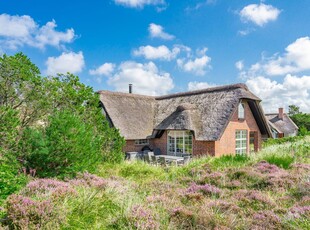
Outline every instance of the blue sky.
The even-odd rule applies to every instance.
[[[80,77],[81,81],[97,90],[102,89],[121,91],[127,91],[129,82],[134,84],[134,93],[159,95],[241,82],[246,83],[250,89],[262,99],[265,111],[269,112],[276,111],[278,107],[286,107],[291,104],[299,105],[303,112],[310,112],[310,13],[310,0],[289,1],[269,0],[264,1],[244,0],[233,1],[229,0],[194,0],[190,1],[174,0],[126,0],[78,1],[0,0],[0,52],[10,54],[22,51],[40,68],[42,75],[54,75],[58,72],[72,72]]]

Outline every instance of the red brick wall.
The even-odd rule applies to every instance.
[[[254,146],[255,145],[257,151],[261,148],[261,134],[254,117],[247,102],[243,101],[245,105],[245,119],[241,120],[238,119],[238,110],[236,110],[231,119],[222,136],[219,141],[218,145],[215,150],[216,154],[214,155],[219,156],[226,154],[235,154],[235,134],[236,130],[247,130],[247,153],[249,153],[250,147],[250,131],[252,131],[256,132],[255,135],[255,141]]]
[[[197,156],[202,155],[209,155],[214,156],[215,154],[215,142],[213,141],[201,141],[193,140],[193,155]]]

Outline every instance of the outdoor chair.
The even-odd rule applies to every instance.
[[[151,158],[151,164],[158,165],[158,159],[157,161],[156,156],[152,155]]]
[[[185,156],[183,157],[184,159],[185,160],[181,161],[181,164],[185,165],[189,163],[190,159],[190,156]]]
[[[168,162],[166,161],[165,157],[159,157],[159,161],[158,159],[160,165],[163,166],[169,166]]]

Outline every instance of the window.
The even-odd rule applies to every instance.
[[[137,139],[139,140],[135,140],[135,145],[148,145],[149,144],[149,140],[147,139]]]
[[[173,155],[177,155],[177,153],[192,153],[192,135],[190,131],[168,131],[168,154]]]
[[[235,147],[236,154],[246,154],[247,152],[247,130],[236,130],[236,149]]]
[[[238,110],[238,119],[244,119],[245,117],[245,113],[244,104],[243,103],[239,103]]]

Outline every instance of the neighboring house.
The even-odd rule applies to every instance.
[[[139,151],[146,145],[153,149],[160,149],[162,154],[190,153],[194,155],[206,155],[219,156],[225,154],[245,154],[251,151],[258,151],[261,147],[262,139],[271,137],[271,132],[263,111],[260,105],[260,99],[250,92],[245,84],[235,84],[224,86],[204,89],[200,90],[155,97],[128,93],[124,93],[105,91],[99,91],[104,113],[111,125],[119,129],[121,134],[126,139],[126,145],[123,151]]]
[[[283,108],[279,108],[278,111],[278,113],[266,114],[266,117],[270,126],[272,133],[273,138],[279,138],[292,136],[296,136],[298,132],[298,126],[290,119],[288,115],[284,113]]]

